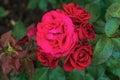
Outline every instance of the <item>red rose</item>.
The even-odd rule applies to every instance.
[[[83,8],[82,9],[79,5],[72,3],[68,3],[70,4],[64,4],[63,7],[66,13],[72,20],[74,24],[81,24],[79,23],[84,22],[91,18],[90,14]]]
[[[80,40],[85,40],[89,39],[90,40],[94,40],[95,36],[95,33],[93,28],[91,24],[89,23],[81,23],[77,29],[78,31],[78,36]]]
[[[68,55],[70,51],[78,40],[77,35],[74,31],[74,27],[72,22],[70,18],[67,16],[63,14],[56,11],[52,11],[47,13],[42,17],[42,22],[39,22],[37,26],[37,42],[38,46],[42,48],[45,52],[52,55],[53,56],[58,58]]]
[[[91,61],[91,57],[92,53],[91,46],[87,44],[82,45],[78,44],[73,48],[74,49],[70,52],[72,53],[68,56],[67,57],[65,61],[63,66],[65,71],[72,71],[75,67],[77,70],[81,70],[85,69],[89,64],[90,66]]]
[[[43,63],[44,66],[48,66],[52,68],[53,69],[55,69],[57,67],[58,63],[58,58],[56,58],[47,53],[43,50],[39,48],[37,54],[38,60]]]

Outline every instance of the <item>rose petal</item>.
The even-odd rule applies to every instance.
[[[63,67],[65,71],[69,71],[69,72],[73,70],[74,68],[71,63],[69,59],[69,56],[68,56],[65,61],[63,65]]]
[[[28,30],[27,36],[29,37],[27,38],[30,38],[36,35],[36,31],[37,31],[36,27],[33,25],[31,25]]]

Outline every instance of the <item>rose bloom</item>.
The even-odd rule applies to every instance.
[[[50,54],[47,53],[43,50],[39,48],[38,47],[37,57],[40,62],[42,62],[44,66],[48,66],[52,68],[53,69],[55,69],[56,68],[58,64],[58,60],[60,60],[58,58],[54,57]]]
[[[78,40],[77,35],[74,31],[74,26],[70,18],[67,16],[63,14],[56,11],[49,11],[51,12],[47,12],[42,18],[42,21],[37,24],[37,38],[36,36],[37,45],[43,49],[46,53],[50,54],[54,57],[61,58],[59,57],[67,56],[70,52],[73,47]]]
[[[87,20],[91,18],[91,17],[89,13],[83,8],[78,5],[73,3],[68,3],[70,4],[64,4],[63,7],[66,13],[72,20],[75,25],[78,24],[82,23],[80,22],[84,22],[89,21]]]
[[[80,40],[85,40],[89,39],[90,40],[94,40],[95,36],[95,33],[93,28],[91,24],[89,23],[81,23],[77,29],[78,33],[78,36]]]
[[[91,61],[91,60],[92,53],[91,46],[87,44],[83,44],[83,45],[78,44],[76,45],[75,46],[71,52],[72,53],[68,56],[67,57],[63,65],[64,70],[67,71],[72,71],[74,68],[78,70],[82,70],[86,68],[86,67],[90,65]]]

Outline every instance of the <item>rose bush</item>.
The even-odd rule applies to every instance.
[[[37,39],[36,39],[38,47],[39,47],[38,50],[37,57],[38,55],[38,60],[43,63],[44,66],[48,66],[52,68],[52,69],[56,68],[58,64],[58,60],[61,58],[66,57],[66,59],[63,65],[65,71],[71,71],[75,68],[79,70],[85,69],[86,67],[90,65],[91,61],[92,51],[90,46],[88,45],[87,40],[94,40],[94,34],[95,36],[94,30],[92,26],[88,21],[89,17],[90,19],[90,14],[84,9],[77,5],[73,3],[71,3],[63,5],[65,11],[59,9],[45,13],[42,18],[42,19],[37,25]],[[79,44],[79,41],[83,41],[81,42]],[[81,44],[86,44],[84,45],[79,45]],[[79,27],[76,27],[77,26]]]
[[[30,0],[30,4],[27,4],[30,6],[44,8],[44,11],[49,11],[44,13],[40,10],[39,16],[44,15],[41,17],[35,17],[42,20],[39,21],[34,19],[31,15],[34,10],[29,13],[31,14],[24,17],[19,16],[11,20],[12,16],[11,10],[6,17],[0,17],[0,27],[5,23],[1,20],[7,19],[8,26],[10,26],[8,22],[9,19],[12,26],[13,24],[13,33],[11,34],[12,31],[5,33],[0,36],[0,80],[90,80],[88,79],[95,80],[119,80],[120,76],[120,33],[120,13],[119,15],[120,7],[119,0],[80,0],[82,1],[76,0]],[[24,24],[29,21],[25,17],[30,17],[33,21],[27,29]],[[4,13],[4,9],[0,7],[0,15]],[[6,13],[6,9],[9,10],[6,4],[5,11]],[[39,12],[38,9],[34,12]],[[25,7],[23,4],[20,6]],[[2,27],[0,29],[2,32]],[[26,10],[30,11],[27,8]],[[12,3],[14,2],[10,2],[10,4]],[[16,21],[18,17],[18,21]],[[62,6],[60,6],[63,5],[63,9]],[[22,15],[22,13],[19,14]],[[26,24],[27,25],[30,23]]]

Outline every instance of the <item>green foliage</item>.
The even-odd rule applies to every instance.
[[[2,7],[0,7],[0,18],[6,16],[6,12],[4,8]]]
[[[36,68],[34,75],[30,80],[48,80],[49,76],[48,78],[48,72],[49,68],[38,68],[37,70]]]
[[[38,68],[35,70],[35,74],[33,76],[30,80],[67,80],[65,78],[65,74],[63,68],[62,69],[59,65],[55,70],[52,70],[48,68],[42,67],[43,68]]]
[[[37,6],[38,0],[30,0],[27,6],[28,9],[35,9]]]
[[[68,79],[66,80],[110,80],[110,78],[106,76],[104,67],[99,65],[97,66],[90,66],[85,70],[77,71],[79,70],[73,70],[73,71],[68,73]]]
[[[23,68],[20,73],[18,73],[20,74],[15,77],[11,77],[10,80],[29,80],[29,77],[24,70]]]
[[[61,8],[62,5],[71,2],[75,2],[73,3],[79,4],[84,8],[86,8],[89,13],[90,13],[92,17],[90,20],[90,21],[93,25],[95,31],[96,37],[94,41],[93,40],[91,46],[92,44],[93,52],[92,61],[91,65],[84,70],[79,70],[81,71],[76,70],[76,69],[71,72],[65,72],[61,66],[62,65],[58,66],[55,70],[53,70],[47,67],[44,67],[40,62],[36,61],[35,64],[35,72],[33,76],[31,77],[26,74],[26,72],[21,70],[21,71],[18,75],[14,77],[10,77],[10,80],[119,80],[120,78],[120,26],[120,0],[29,0],[27,7],[29,9],[33,10],[38,9],[36,10],[40,9],[42,13],[48,10],[53,9]],[[20,39],[26,35],[27,33],[27,29],[25,25],[22,21],[16,21],[16,23],[13,28],[13,34],[16,38]],[[0,17],[2,17],[6,16],[6,10],[2,7],[0,7]],[[8,51],[13,51],[10,47],[10,46],[7,47],[11,49]]]
[[[118,49],[114,48],[113,50],[113,54],[112,55],[115,60],[117,60],[118,63],[120,60],[120,53]]]
[[[105,32],[108,37],[112,36],[117,30],[119,27],[119,22],[117,18],[112,18],[106,22],[105,28]]]
[[[120,3],[116,2],[117,3],[113,3],[107,10],[107,12],[110,16],[114,17],[118,17],[119,19],[120,15]]]
[[[113,74],[119,77],[120,77],[120,68],[115,69],[111,70]]]
[[[65,75],[63,68],[62,69],[59,65],[55,70],[51,70],[49,73],[49,80],[66,80]]]
[[[42,11],[44,12],[48,10],[48,8],[54,8],[61,7],[61,6],[63,2],[62,0],[30,0],[27,6],[27,8],[32,10],[38,8]],[[51,7],[48,7],[49,6]]]
[[[118,48],[120,51],[120,38],[112,38],[112,40],[116,48]]]
[[[27,33],[27,28],[23,22],[21,21],[17,21],[14,27],[13,28],[13,35],[19,39],[20,39],[26,35]]]
[[[103,78],[104,74],[105,70],[104,70],[103,66],[91,66],[87,68],[88,73],[96,80],[99,80],[102,76]]]
[[[111,39],[105,38],[101,39],[100,38],[96,45],[94,51],[93,58],[93,62],[91,63],[96,64],[100,64],[105,62],[112,54],[113,47],[114,47],[111,41]]]
[[[83,70],[84,71],[73,70],[73,71],[69,73],[69,77],[67,78],[74,80],[80,80],[78,79],[84,80],[85,78],[85,71]]]
[[[108,73],[113,75],[111,76],[117,78],[115,79],[120,78],[120,72],[119,74],[120,68],[120,62],[119,64],[120,58],[120,51],[119,53],[118,49],[114,48],[112,54],[111,58],[107,61],[106,62],[105,64],[107,68],[107,72],[110,72]],[[108,74],[108,76],[109,76],[109,75]]]
[[[57,1],[55,0],[49,0],[47,1],[53,5],[57,3]]]
[[[87,4],[85,8],[86,8],[89,13],[91,14],[92,18],[91,17],[90,22],[95,22],[100,16],[100,10],[101,10],[100,6],[92,3],[88,3],[90,4]]]
[[[108,20],[112,17],[115,17],[120,18],[120,3],[119,2],[115,2],[117,3],[113,3],[107,10],[106,15],[106,20]]]
[[[96,23],[93,24],[94,29],[96,34],[100,34],[103,33],[101,34],[105,33],[104,29],[105,23],[103,20],[97,20]]]
[[[47,0],[40,0],[38,5],[39,7],[42,11],[46,11],[47,9]]]
[[[90,74],[87,73],[85,79],[83,80],[94,80],[94,76],[93,78]]]

